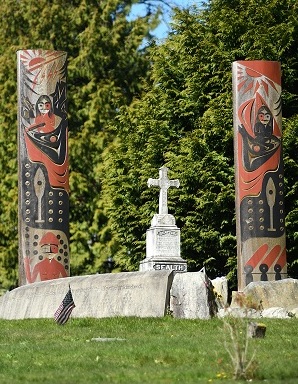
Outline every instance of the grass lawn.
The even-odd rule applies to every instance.
[[[163,318],[70,319],[66,325],[60,326],[50,319],[33,319],[14,321],[0,320],[1,333],[0,338],[0,384],[15,384],[40,383],[44,384],[117,383],[149,383],[153,384],[166,383],[240,383],[232,379],[233,368],[226,349],[223,344],[225,332],[222,319],[202,320],[180,320],[168,316]],[[291,384],[298,383],[298,319],[293,318],[288,320],[270,319],[261,320],[267,327],[265,339],[250,339],[250,352],[256,350],[253,383],[287,383]],[[92,341],[91,338],[118,338],[126,340],[101,341]]]

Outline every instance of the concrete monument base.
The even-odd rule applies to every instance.
[[[180,255],[180,229],[175,224],[175,219],[173,215],[167,214],[155,214],[152,220],[151,225],[146,234],[146,258],[140,262],[139,271],[156,270],[166,270],[180,272],[187,272],[187,263]]]
[[[169,271],[182,272],[186,272],[187,270],[187,265],[186,261],[181,258],[171,258],[171,260],[167,260],[166,261],[164,257],[162,258],[157,258],[147,259],[147,258],[140,262],[139,270],[142,271],[148,271],[153,270],[160,271],[164,270]]]
[[[120,316],[155,317],[163,317],[166,313],[170,302],[169,294],[173,278],[173,272],[165,271],[131,272],[112,274],[101,274],[63,278],[35,283],[20,287],[8,292],[0,298],[0,318],[7,319],[46,318],[53,318],[55,312],[65,296],[70,284],[75,305],[71,316],[80,318],[87,317],[99,318]]]

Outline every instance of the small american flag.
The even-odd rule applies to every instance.
[[[69,285],[69,289],[67,293],[62,302],[56,311],[54,315],[54,318],[56,322],[60,325],[61,325],[65,324],[68,320],[72,311],[75,307],[70,286]]]

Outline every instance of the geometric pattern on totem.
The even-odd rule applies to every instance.
[[[68,222],[65,226],[65,220],[68,220],[69,204],[69,197],[68,192],[61,188],[52,188],[49,183],[48,172],[44,165],[39,163],[33,163],[26,159],[22,166],[22,173],[21,182],[22,186],[21,191],[22,204],[21,206],[22,220],[26,225],[30,224],[31,227],[53,229],[58,229],[65,232],[65,228],[68,228]]]
[[[247,196],[243,198],[240,204],[241,240],[245,241],[250,238],[260,237],[269,237],[280,238],[285,232],[285,221],[284,198],[283,172],[278,169],[278,172],[269,172],[264,175],[261,191],[258,196]]]
[[[258,240],[254,239],[250,239],[244,242],[242,250],[243,264],[244,266],[242,272],[244,274],[245,284],[246,285],[253,281],[281,280],[282,278],[286,278],[286,256],[285,237],[281,236],[280,238],[263,238]]]

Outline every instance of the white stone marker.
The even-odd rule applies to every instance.
[[[146,237],[146,257],[140,264],[139,271],[156,270],[171,270],[179,272],[187,272],[187,262],[181,258],[180,251],[180,230],[176,225],[174,215],[168,214],[167,197],[167,192],[170,187],[174,187],[179,188],[180,184],[178,179],[170,180],[167,175],[169,169],[163,166],[159,170],[159,179],[148,178],[148,187],[155,186],[160,187],[159,206],[159,213],[154,215],[151,223],[151,227],[147,230]]]

